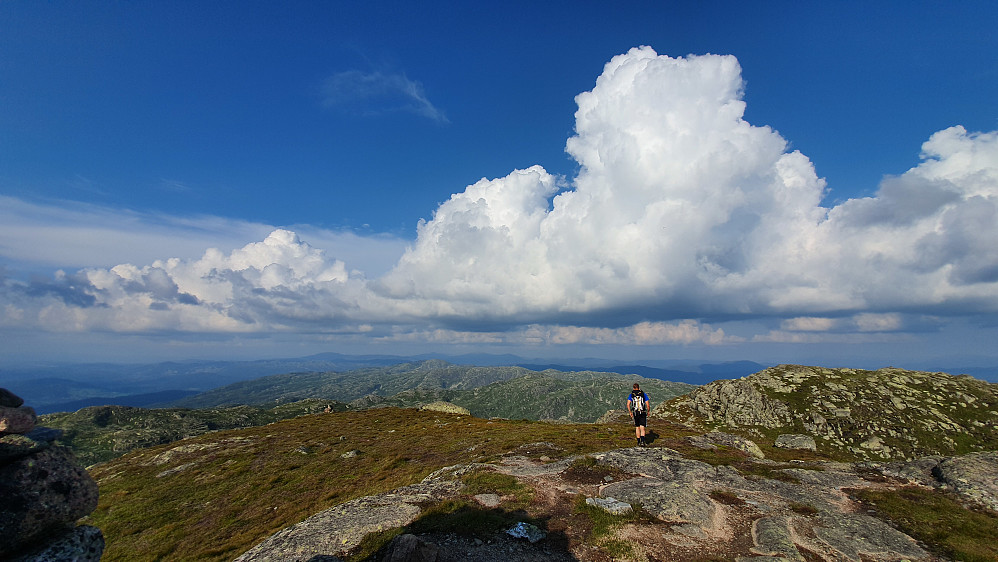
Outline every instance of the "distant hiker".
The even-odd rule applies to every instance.
[[[635,425],[636,440],[638,445],[647,445],[646,436],[647,415],[650,405],[648,394],[642,391],[638,383],[634,383],[632,392],[628,395],[626,407]]]

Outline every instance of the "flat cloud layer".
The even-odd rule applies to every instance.
[[[125,264],[108,269],[87,269],[46,282],[4,284],[4,324],[58,330],[241,332],[285,330],[356,334],[399,339],[635,344],[721,342],[731,339],[709,323],[744,318],[783,319],[780,333],[894,332],[933,317],[998,313],[998,133],[969,133],[958,125],[935,133],[922,147],[922,163],[901,175],[885,179],[875,197],[849,200],[832,208],[821,207],[826,188],[807,156],[792,150],[776,131],[744,122],[741,69],[734,56],[666,57],[644,46],[610,60],[592,90],[578,95],[575,132],[566,149],[581,167],[570,182],[535,166],[492,180],[483,179],[441,204],[431,220],[419,224],[416,240],[387,274],[372,280],[285,229],[230,253],[210,249],[198,260],[167,259],[142,267]]]

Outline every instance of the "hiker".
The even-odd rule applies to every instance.
[[[632,392],[628,395],[626,407],[635,425],[635,431],[637,443],[639,446],[648,444],[645,436],[646,432],[647,414],[650,407],[648,394],[640,390],[640,384],[634,383]]]

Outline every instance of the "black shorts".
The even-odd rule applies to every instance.
[[[633,415],[634,421],[634,426],[646,426],[647,415],[646,411],[642,413],[637,413]]]

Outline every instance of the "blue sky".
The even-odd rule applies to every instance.
[[[993,2],[888,2],[536,3],[232,2],[3,2],[0,6],[0,361],[54,359],[115,360],[289,356],[328,350],[386,353],[492,351],[538,356],[691,357],[863,365],[998,364],[998,140],[998,9]]]

